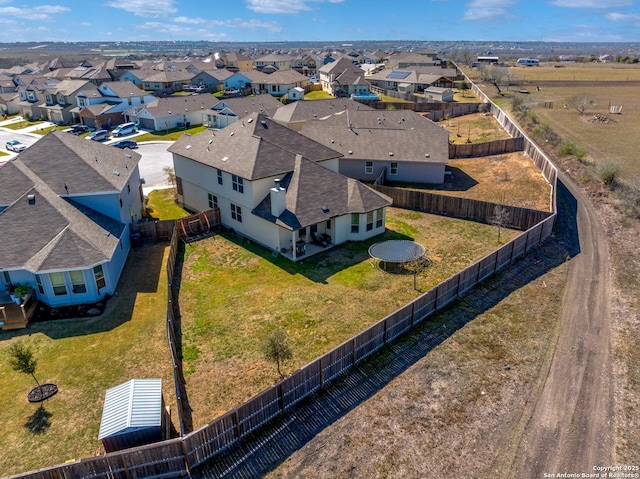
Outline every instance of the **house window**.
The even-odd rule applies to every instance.
[[[231,209],[231,218],[239,222],[242,222],[242,212],[241,207],[233,204],[230,205]]]
[[[39,293],[43,295],[45,294],[44,288],[41,275],[37,274],[35,275],[36,279],[36,282],[38,290]]]
[[[154,84],[154,88],[160,88],[160,83],[156,82]]]
[[[10,282],[11,284],[11,280],[10,273],[8,271],[3,271],[3,274],[5,282],[9,284]]]
[[[62,272],[57,272],[55,273],[49,273],[49,275],[53,290],[55,296],[67,295],[67,292],[64,275]]]
[[[127,188],[129,193],[131,192],[130,183],[128,182],[127,184]]]
[[[397,175],[398,173],[398,163],[396,162],[391,162],[390,165],[390,175]]]
[[[208,200],[209,208],[212,209],[217,208],[218,206],[218,201],[217,196],[213,195],[210,193],[208,193]]]
[[[384,210],[381,208],[376,211],[376,228],[378,228],[382,227],[383,223],[384,216],[383,215]]]
[[[365,174],[373,174],[373,161],[366,161],[365,164]]]
[[[329,229],[330,231],[331,227],[331,220],[327,220],[326,223],[326,229]]]
[[[302,228],[298,230],[298,238],[301,239],[306,239],[306,228]]]
[[[143,104],[145,103],[145,100],[143,96],[141,97],[140,98],[140,103]]]
[[[121,209],[123,206],[123,202],[121,197],[119,194],[119,202]]]
[[[28,100],[33,101],[35,101],[35,96],[33,92],[28,92],[27,94]]]
[[[182,178],[180,177],[175,177],[177,194],[182,195],[183,195],[183,191]]]
[[[78,98],[78,102],[80,107],[84,107],[85,105],[85,99],[83,98]]]
[[[93,268],[94,277],[98,291],[102,288],[106,286],[106,283],[102,265],[98,265]]]
[[[351,213],[351,233],[358,233],[359,231],[359,214],[355,213]]]
[[[232,182],[233,190],[243,194],[244,191],[243,180],[244,179],[240,177],[235,175],[232,175]]]
[[[72,292],[75,294],[79,294],[86,293],[87,290],[84,278],[83,271],[79,270],[69,271],[69,275],[71,280],[72,288]]]
[[[373,210],[367,213],[367,215],[366,230],[369,231],[373,230],[374,216]]]
[[[128,105],[132,105],[132,99],[130,98],[128,98]]]
[[[222,170],[218,169],[217,170],[217,180],[219,185],[223,185],[223,181]]]

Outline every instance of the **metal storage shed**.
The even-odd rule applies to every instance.
[[[163,433],[165,421],[164,406],[162,392],[161,379],[133,379],[106,390],[104,404],[98,439],[102,441],[106,452],[110,452],[142,445],[163,440]]]

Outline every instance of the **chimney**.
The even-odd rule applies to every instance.
[[[285,211],[286,207],[286,190],[280,186],[280,179],[274,179],[275,186],[270,189],[271,211],[272,215],[278,217]]]

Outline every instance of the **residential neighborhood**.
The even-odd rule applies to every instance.
[[[448,43],[436,51],[430,42],[276,42],[231,44],[224,41],[165,41],[80,42],[77,52],[63,45],[29,42],[22,57],[0,58],[0,364],[0,391],[7,400],[0,418],[0,476],[15,479],[78,477],[209,479],[227,477],[424,477],[438,464],[460,477],[488,477],[499,469],[505,478],[596,471],[593,457],[605,464],[631,463],[636,448],[634,351],[620,345],[638,326],[621,279],[636,285],[633,232],[638,230],[634,166],[609,161],[614,155],[629,159],[619,130],[632,131],[637,116],[632,89],[640,79],[633,64],[624,65],[609,53],[590,54],[595,61],[568,67],[554,50],[521,51],[530,45]],[[150,32],[180,24],[204,32],[204,17],[182,17],[178,7],[136,27]],[[246,2],[259,17],[274,14],[271,2]],[[277,7],[308,18],[305,3]],[[238,27],[278,30],[278,24],[254,21]],[[549,459],[549,446],[562,451],[563,463]],[[314,9],[344,8],[333,2],[315,2]],[[602,93],[600,80],[605,74],[612,85]],[[614,379],[623,379],[624,390],[613,391]],[[583,112],[571,105],[582,94]],[[519,61],[526,57],[536,61],[533,69]]]

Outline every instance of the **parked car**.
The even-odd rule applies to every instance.
[[[112,132],[113,137],[118,137],[128,135],[137,132],[137,126],[133,123],[125,123],[115,127]]]
[[[90,130],[89,126],[77,124],[79,125],[73,125],[70,129],[66,130],[67,132],[78,135],[82,133],[84,133],[90,131]]]
[[[8,141],[7,141],[5,146],[7,150],[16,152],[18,153],[23,151],[26,150],[27,146],[17,140],[13,139]]]
[[[88,138],[92,140],[99,141],[105,140],[109,138],[109,134],[108,130],[97,130],[89,135]]]
[[[137,142],[133,140],[129,140],[125,139],[126,140],[120,140],[111,144],[111,146],[118,148],[124,149],[125,148],[134,149],[138,147]]]

